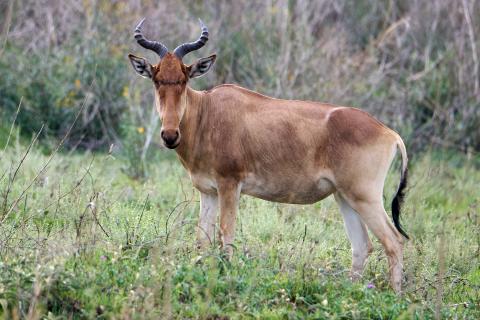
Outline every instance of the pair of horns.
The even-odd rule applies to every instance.
[[[147,49],[151,50],[155,52],[162,58],[167,54],[168,50],[166,46],[161,43],[156,41],[152,41],[145,38],[141,30],[143,24],[146,18],[143,18],[140,22],[135,28],[134,37],[139,45]],[[199,49],[204,46],[208,39],[209,34],[206,25],[199,19],[201,26],[202,31],[201,35],[198,40],[193,42],[187,43],[182,44],[175,48],[173,52],[178,58],[182,59],[188,53]]]

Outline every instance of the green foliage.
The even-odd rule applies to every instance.
[[[60,139],[65,135],[78,113],[82,112],[78,122],[69,136],[68,144],[72,146],[79,144],[83,147],[96,148],[114,140],[119,132],[121,122],[126,105],[125,99],[122,95],[122,91],[126,84],[126,79],[119,77],[124,71],[126,60],[118,56],[110,57],[108,52],[110,48],[97,40],[91,45],[95,49],[83,55],[85,49],[77,46],[65,47],[48,54],[37,54],[23,55],[19,48],[11,46],[7,47],[0,62],[0,66],[6,73],[0,79],[0,90],[3,94],[0,101],[6,115],[14,115],[19,102],[23,97],[23,106],[17,122],[23,133],[29,136],[37,132],[44,125],[43,137],[53,137]]]
[[[438,304],[442,317],[471,319],[480,317],[479,297],[480,277],[479,261],[480,239],[480,221],[478,215],[479,181],[478,158],[468,159],[443,153],[431,153],[417,157],[411,168],[411,183],[402,217],[404,225],[412,238],[405,246],[405,295],[395,296],[388,283],[387,262],[381,247],[376,240],[363,280],[353,285],[348,278],[351,251],[337,207],[331,198],[312,206],[281,205],[242,196],[238,220],[235,256],[231,262],[226,261],[216,246],[204,251],[195,249],[195,226],[199,210],[198,195],[178,162],[165,155],[153,156],[154,160],[146,164],[151,175],[148,180],[132,179],[121,170],[128,160],[114,154],[57,155],[10,214],[0,225],[0,318],[35,315],[41,318],[105,319],[116,318],[144,319],[179,318],[323,319],[372,318],[433,319]],[[3,203],[7,188],[11,188],[7,201],[8,208],[30,183],[48,158],[34,149],[30,151],[12,185],[6,178],[0,179],[0,193]],[[20,145],[1,153],[0,173],[9,173],[25,151]],[[399,178],[393,173],[386,182],[387,199],[391,198]],[[439,262],[439,240],[445,238],[444,261]],[[439,275],[439,263],[444,264],[444,275]],[[436,297],[443,288],[440,306]]]
[[[5,145],[7,141],[10,129],[10,127],[6,122],[0,121],[0,148],[3,148]]]
[[[239,1],[208,4],[190,0],[134,3],[130,1],[66,1],[46,3],[28,0],[15,7],[6,45],[0,53],[0,318],[147,319],[169,318],[230,319],[335,319],[366,318],[431,319],[437,311],[442,318],[480,319],[480,225],[479,212],[480,148],[478,81],[478,9],[471,1],[299,1]],[[331,198],[312,206],[281,205],[244,197],[240,204],[234,261],[226,262],[216,246],[202,252],[194,248],[199,197],[171,152],[153,151],[159,119],[152,108],[152,85],[133,74],[125,54],[132,52],[147,56],[153,64],[158,58],[138,47],[132,39],[132,28],[145,13],[149,16],[145,29],[147,36],[165,42],[170,48],[199,36],[195,17],[202,17],[209,27],[211,36],[205,48],[186,57],[186,64],[215,50],[218,54],[216,65],[210,74],[190,84],[199,89],[230,81],[275,97],[314,100],[361,107],[403,134],[410,150],[430,150],[413,158],[410,188],[401,218],[412,240],[405,244],[405,295],[395,296],[388,285],[387,263],[381,246],[376,243],[362,280],[354,285],[347,279],[351,253],[338,210]],[[37,143],[29,153],[22,145],[19,131],[28,142],[44,123],[42,146],[63,137],[79,112],[79,117],[67,141],[68,148],[98,149],[115,145],[108,154],[56,154],[49,166]],[[24,100],[8,149],[3,151],[20,98]],[[394,173],[386,183],[387,203],[399,182]],[[464,152],[465,156],[430,148],[433,144]]]
[[[15,7],[6,46],[0,57],[0,105],[6,116],[11,117],[20,99],[24,97],[24,112],[19,120],[22,133],[29,137],[45,123],[44,136],[62,138],[84,101],[86,105],[67,143],[69,147],[79,146],[89,149],[129,144],[131,136],[126,136],[125,121],[133,129],[146,126],[152,99],[152,88],[134,74],[126,58],[129,51],[146,56],[155,64],[159,58],[136,45],[132,35],[133,26],[148,12],[145,32],[150,38],[162,41],[171,48],[197,37],[199,32],[195,17],[202,17],[210,28],[210,39],[206,47],[186,57],[185,64],[213,52],[219,53],[216,64],[208,76],[190,83],[194,88],[203,89],[227,82],[233,82],[268,95],[280,98],[313,100],[358,107],[366,110],[405,136],[410,149],[423,150],[432,145],[455,149],[467,153],[480,150],[480,121],[478,36],[480,28],[478,19],[480,7],[474,5],[474,1],[457,1],[441,0],[434,2],[379,0],[349,1],[240,1],[211,4],[188,0],[137,3],[130,1],[84,1],[80,4],[70,0],[60,3],[42,4],[29,0]],[[132,165],[132,175],[145,175],[142,168]],[[45,17],[54,17],[51,22],[45,24]],[[143,145],[145,141],[131,141]]]

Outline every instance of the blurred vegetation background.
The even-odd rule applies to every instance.
[[[223,83],[234,83],[278,98],[315,100],[365,109],[402,134],[411,152],[428,148],[446,148],[469,154],[480,151],[480,110],[479,64],[480,6],[476,0],[443,0],[421,1],[366,0],[358,1],[336,0],[205,1],[183,0],[142,1],[78,0],[13,0],[1,2],[0,23],[2,35],[0,46],[0,114],[4,128],[8,128],[22,99],[21,109],[17,121],[21,135],[30,137],[44,126],[40,136],[47,147],[65,135],[80,109],[81,114],[65,144],[68,148],[107,149],[114,143],[135,161],[145,158],[149,145],[157,141],[158,118],[152,108],[153,92],[150,83],[137,77],[127,61],[127,54],[131,52],[145,56],[154,64],[159,58],[136,45],[133,36],[134,26],[142,17],[146,16],[145,32],[150,38],[163,41],[170,49],[183,42],[194,40],[200,32],[197,17],[201,17],[209,27],[211,37],[206,47],[188,56],[186,63],[216,51],[219,57],[213,70],[208,76],[190,83],[195,89],[204,89]]]

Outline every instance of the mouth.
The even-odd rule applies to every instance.
[[[180,141],[178,141],[172,144],[166,144],[168,143],[164,142],[165,147],[167,147],[169,149],[173,149],[177,148],[180,143]]]

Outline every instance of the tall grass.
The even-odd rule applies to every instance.
[[[156,319],[164,317],[209,319],[248,318],[431,318],[458,318],[473,319],[479,317],[480,251],[478,204],[480,196],[477,185],[480,174],[473,161],[457,156],[439,158],[434,152],[418,157],[412,171],[411,186],[403,215],[404,224],[412,239],[405,246],[405,294],[397,297],[390,289],[387,262],[380,244],[376,241],[363,279],[355,285],[348,280],[351,251],[337,207],[332,198],[311,206],[282,205],[245,197],[241,199],[233,262],[225,261],[216,247],[200,252],[194,246],[199,205],[198,196],[178,162],[159,157],[148,169],[152,174],[148,180],[134,180],[120,170],[126,162],[115,154],[84,153],[58,154],[51,160],[34,146],[22,162],[13,184],[7,179],[27,152],[21,144],[14,144],[1,154],[0,195],[9,207],[15,203],[14,208],[0,225],[0,315],[6,318],[79,318]],[[399,178],[392,174],[387,181],[387,198],[391,197]]]
[[[474,319],[480,317],[480,277],[479,160],[480,138],[479,127],[478,4],[474,1],[420,0],[310,1],[299,0],[214,2],[182,1],[42,1],[0,2],[0,224],[0,316],[6,319],[103,318],[129,319],[188,318],[211,319],[243,318],[455,318]],[[216,247],[199,253],[194,242],[199,205],[198,195],[173,155],[154,149],[158,124],[150,84],[135,77],[125,56],[132,51],[155,62],[158,58],[134,44],[131,29],[142,16],[147,16],[146,34],[172,48],[199,35],[196,17],[202,17],[212,33],[206,48],[187,56],[186,63],[215,51],[220,55],[213,73],[190,84],[200,90],[223,82],[233,82],[280,98],[316,100],[364,108],[405,136],[412,159],[412,177],[402,221],[412,238],[405,246],[405,295],[398,297],[390,290],[385,255],[377,241],[363,279],[356,285],[347,280],[351,252],[336,205],[331,198],[312,206],[281,205],[245,197],[241,199],[234,260],[228,263]],[[394,173],[387,182],[386,198],[390,200],[398,180]]]

